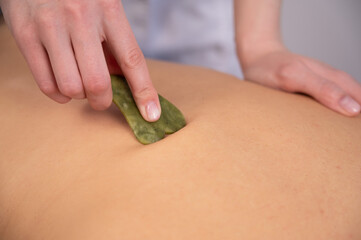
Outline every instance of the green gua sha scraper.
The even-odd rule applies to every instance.
[[[159,120],[155,122],[148,122],[144,120],[139,111],[134,100],[125,78],[121,76],[112,75],[111,79],[113,94],[113,101],[117,106],[125,117],[128,123],[139,142],[143,144],[151,144],[164,138],[166,134],[172,134],[185,126],[186,122],[182,113],[171,103],[161,96],[159,94],[159,98],[162,110],[161,116]]]

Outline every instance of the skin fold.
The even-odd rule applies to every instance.
[[[137,141],[118,109],[114,105],[107,111],[94,111],[85,100],[72,101],[67,106],[48,101],[38,89],[10,34],[4,27],[0,27],[0,192],[0,239],[8,240],[69,239],[231,239],[282,239],[361,239],[361,209],[361,117],[350,118],[340,115],[305,96],[286,93],[267,88],[207,69],[155,61],[148,61],[151,76],[158,92],[178,107],[184,115],[188,124],[183,129],[154,144],[144,146]]]

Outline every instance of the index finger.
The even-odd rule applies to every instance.
[[[159,119],[161,111],[158,95],[151,80],[146,62],[142,52],[138,45],[127,20],[123,9],[119,2],[118,9],[111,11],[108,15],[104,16],[104,29],[108,45],[119,65],[123,73],[127,80],[138,108],[144,119],[148,121],[155,121]]]

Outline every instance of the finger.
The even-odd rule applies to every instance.
[[[340,71],[326,64],[310,58],[305,58],[305,64],[313,71],[317,74],[326,79],[329,79],[334,82],[349,94],[360,104],[361,104],[361,84],[356,81],[353,77],[346,73],[342,71]]]
[[[334,83],[335,82],[341,87],[348,93],[360,104],[361,104],[361,85],[352,77],[348,74],[344,72],[340,71],[338,71],[334,74],[333,79]]]
[[[50,61],[55,77],[57,84],[59,89],[62,94],[71,98],[77,99],[81,99],[85,98],[85,95],[81,79],[71,43],[69,35],[62,27],[53,27],[51,28],[43,28],[40,32],[41,39],[48,53]]]
[[[123,75],[123,73],[120,68],[116,60],[111,52],[109,48],[105,42],[103,42],[102,47],[103,45],[103,50],[107,64],[110,74],[114,74]]]
[[[76,57],[81,74],[84,86],[89,103],[94,109],[99,110],[107,109],[111,105],[112,99],[112,91],[109,72],[106,63],[99,34],[95,31],[90,30],[84,26],[77,26],[72,33],[72,40]]]
[[[345,91],[335,83],[329,80],[323,78],[315,74],[311,71],[307,71],[304,75],[303,84],[300,84],[300,91],[310,95],[323,104],[331,109],[347,116],[355,116],[360,113],[360,105]],[[302,81],[300,78],[298,81]]]
[[[122,71],[127,80],[138,108],[144,119],[151,122],[159,119],[161,112],[158,95],[151,81],[145,59],[137,43],[126,18],[123,10],[119,4],[119,8],[117,12],[113,11],[109,14],[105,16],[105,33],[110,49],[121,68]]]
[[[359,104],[361,104],[361,85],[356,80],[346,73],[338,70],[337,70],[328,78],[331,80],[335,83],[346,92]]]
[[[34,34],[35,31],[31,30],[32,31],[25,31],[20,35],[15,37],[22,52],[27,62],[37,84],[40,90],[47,96],[53,100],[59,103],[66,103],[70,101],[70,98],[61,94],[57,86],[47,53],[40,41],[40,40],[35,37]]]

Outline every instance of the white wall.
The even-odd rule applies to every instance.
[[[337,68],[346,71],[361,83],[361,0],[284,0],[282,19],[283,36],[286,45],[294,52],[321,60]]]

